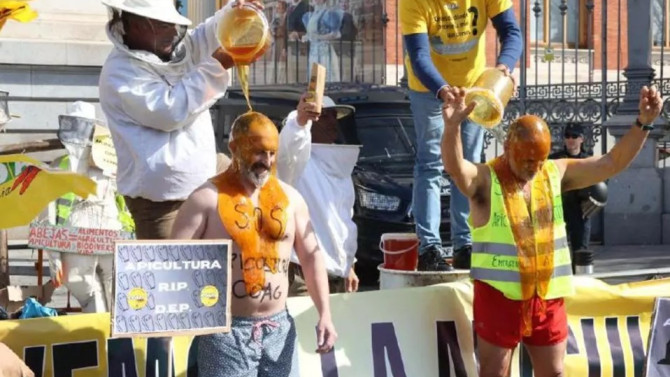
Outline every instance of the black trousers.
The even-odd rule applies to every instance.
[[[589,249],[591,230],[591,223],[590,218],[584,219],[581,207],[581,201],[574,197],[564,198],[563,205],[564,217],[566,224],[566,228],[568,240],[570,247],[570,251],[573,262],[573,270],[574,268],[574,254],[576,250]]]

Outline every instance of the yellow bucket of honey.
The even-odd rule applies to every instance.
[[[507,76],[499,70],[494,68],[489,68],[482,73],[475,83],[472,88],[468,89],[466,93],[465,102],[468,105],[473,102],[477,104],[469,117],[472,121],[488,129],[491,129],[499,125],[504,115],[504,110],[513,94],[515,89],[513,79]]]
[[[263,12],[253,5],[247,3],[240,7],[228,5],[217,26],[217,32],[218,40],[223,50],[239,65],[247,65],[254,61],[265,53],[271,45],[272,39],[268,21]]]

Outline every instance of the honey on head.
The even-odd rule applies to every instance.
[[[520,155],[537,155],[538,158],[544,156],[544,159],[549,154],[551,147],[551,134],[545,121],[541,118],[534,115],[525,115],[520,117],[510,125],[508,133],[508,147],[516,149]]]
[[[232,130],[231,131],[232,141],[240,147],[242,146],[240,140],[244,140],[245,144],[260,139],[267,139],[278,143],[278,132],[276,127],[274,124],[268,117],[261,113],[251,111],[241,115],[234,121]],[[278,147],[275,144],[273,148]]]
[[[265,115],[261,113],[252,111],[241,115],[236,118],[233,123],[232,133],[234,138],[242,136],[250,132],[252,133],[256,133],[264,130],[277,132],[273,122]]]
[[[231,137],[230,146],[233,153],[233,166],[248,165],[256,153],[271,152],[276,153],[279,147],[279,135],[276,127],[270,119],[261,113],[251,111],[239,116],[233,123],[233,127],[231,131]],[[271,166],[273,172],[277,166]]]

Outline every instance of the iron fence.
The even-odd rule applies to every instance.
[[[301,1],[296,4],[288,0],[276,0],[265,3],[265,15],[270,22],[273,41],[271,49],[258,61],[251,66],[249,81],[251,85],[261,85],[307,83],[312,62],[317,62],[327,67],[328,82],[380,83],[386,81],[386,26],[389,20],[385,11],[386,2],[382,0],[323,0]],[[236,76],[233,83],[237,83]]]

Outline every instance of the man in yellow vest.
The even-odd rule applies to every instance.
[[[68,222],[77,197],[75,193],[71,192],[57,199],[55,205],[56,205],[55,212],[56,216],[55,223],[57,225],[64,225]],[[124,197],[118,193],[114,193],[114,198],[117,210],[118,210],[118,218],[117,218],[121,225],[121,230],[132,233],[135,231],[135,226],[134,221],[125,203]],[[53,165],[57,166],[64,171],[70,171],[71,169],[69,155],[65,155],[55,159]]]
[[[452,89],[443,107],[445,129],[442,141],[442,158],[446,169],[462,192],[469,198],[471,213],[469,220],[473,241],[470,276],[474,281],[474,325],[477,336],[480,376],[508,376],[512,351],[522,341],[530,354],[535,376],[562,376],[568,332],[567,317],[563,298],[573,293],[571,264],[562,210],[561,193],[590,186],[614,176],[626,168],[641,149],[661,110],[663,101],[655,88],[650,89],[645,86],[640,92],[639,116],[630,130],[607,154],[583,159],[568,159],[548,160],[552,135],[542,118],[530,115],[521,116],[510,126],[501,156],[485,164],[474,164],[464,159],[459,126],[474,108],[473,104],[465,105],[463,88]]]

